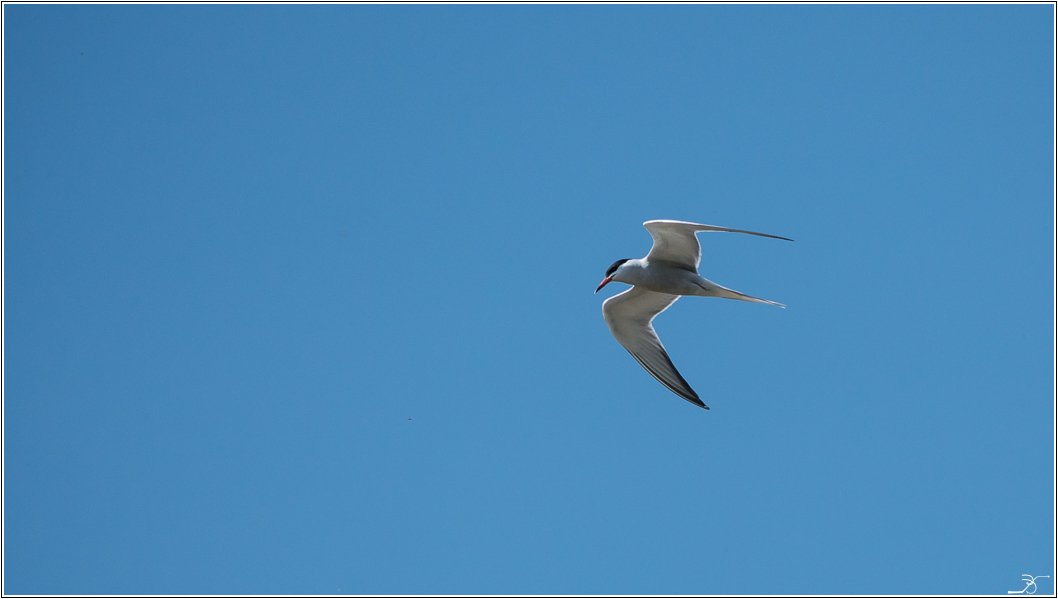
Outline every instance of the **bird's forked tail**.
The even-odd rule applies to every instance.
[[[748,295],[719,285],[707,280],[703,279],[706,285],[699,283],[705,292],[701,295],[731,299],[755,303],[759,303],[777,306],[786,309],[785,305],[780,303]]]

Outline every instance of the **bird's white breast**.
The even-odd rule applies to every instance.
[[[659,261],[649,261],[645,259],[636,259],[625,263],[616,274],[614,280],[634,285],[655,292],[678,295],[699,295],[703,289],[695,282],[702,279],[697,273],[679,266]]]

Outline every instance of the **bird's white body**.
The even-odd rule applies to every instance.
[[[614,281],[630,284],[649,291],[682,296],[686,295],[695,296],[718,297],[783,306],[781,304],[746,295],[719,285],[699,275],[696,269],[691,270],[681,265],[660,260],[651,260],[644,258],[627,261],[621,265],[611,278]]]
[[[649,291],[679,295],[700,295],[704,288],[700,281],[707,281],[695,271],[683,268],[676,264],[656,260],[652,261],[645,258],[630,260],[621,265],[611,277],[612,280],[640,287]]]
[[[672,364],[651,323],[655,317],[684,295],[717,297],[782,306],[778,303],[750,296],[721,286],[700,276],[697,271],[700,260],[700,246],[696,237],[696,232],[709,231],[736,232],[792,241],[786,238],[749,231],[671,220],[656,220],[643,223],[654,239],[654,244],[647,257],[614,262],[597,291],[612,281],[630,284],[632,288],[608,299],[603,304],[604,318],[612,334],[652,376],[679,396],[696,405],[708,409]]]

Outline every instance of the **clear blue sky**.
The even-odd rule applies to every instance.
[[[1023,588],[1022,573],[1053,576],[1053,6],[4,6],[5,593],[999,593]],[[646,255],[651,241],[641,222],[663,217],[792,236],[794,243],[730,234],[703,234],[702,275],[723,285],[789,305],[788,309],[715,299],[684,298],[654,323],[676,364],[712,410],[697,409],[660,386],[610,337],[600,305],[623,284],[592,294],[611,261]]]

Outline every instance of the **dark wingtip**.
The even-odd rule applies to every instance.
[[[685,396],[683,396],[687,401],[695,405],[704,409],[709,410],[710,408],[706,405],[698,398],[696,394],[693,398]]]
[[[754,233],[757,235],[765,237],[793,242],[794,240],[792,239],[780,236],[761,233]]]

